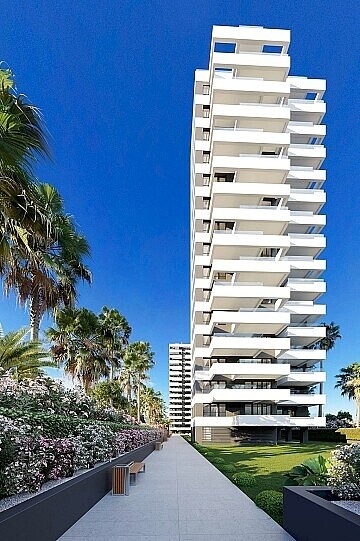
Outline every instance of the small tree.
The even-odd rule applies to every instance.
[[[89,395],[93,397],[99,406],[106,407],[111,406],[119,410],[125,410],[127,404],[127,400],[123,394],[121,384],[116,380],[112,380],[108,381],[104,381],[96,383],[89,391]]]

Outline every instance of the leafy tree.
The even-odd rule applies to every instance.
[[[97,383],[90,389],[89,393],[95,400],[100,406],[104,407],[111,406],[119,410],[125,410],[127,403],[127,401],[123,394],[122,388],[120,384],[117,380],[111,380],[109,381],[102,381]]]
[[[138,341],[129,345],[124,356],[124,369],[127,371],[129,376],[127,384],[130,390],[130,397],[131,393],[132,381],[136,387],[137,413],[137,419],[140,423],[141,415],[141,402],[140,398],[141,394],[141,386],[144,381],[148,379],[148,372],[154,365],[154,359],[153,361],[154,354],[151,350],[151,345],[147,342]]]
[[[356,425],[359,426],[360,420],[360,363],[354,363],[346,367],[341,369],[339,374],[336,375],[337,381],[335,388],[340,388],[342,396],[346,396],[350,399],[355,400],[357,409],[356,421]]]
[[[64,308],[56,311],[55,316],[55,327],[51,327],[46,333],[47,337],[52,344],[51,351],[53,357],[59,366],[63,366],[66,373],[81,383],[85,391],[88,392],[91,386],[102,378],[109,376],[109,368],[107,362],[107,353],[103,346],[100,325],[98,318],[93,312],[84,308]]]
[[[108,354],[108,361],[110,365],[110,379],[113,379],[114,371],[118,371],[120,369],[126,346],[128,345],[130,335],[132,329],[124,316],[116,309],[109,309],[108,307],[104,306],[99,316],[101,334],[103,338],[103,342]]]
[[[6,372],[10,373],[19,380],[26,378],[34,378],[42,374],[41,368],[45,367],[54,366],[54,364],[48,357],[48,353],[42,347],[40,342],[30,341],[25,341],[25,338],[29,331],[24,328],[0,336],[0,368]]]
[[[331,428],[335,429],[340,428],[345,428],[352,427],[353,425],[353,420],[352,416],[349,412],[339,411],[336,415],[330,414],[326,414],[326,424],[327,428]]]

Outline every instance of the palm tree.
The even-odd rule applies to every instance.
[[[154,424],[160,422],[164,418],[165,410],[165,404],[161,394],[159,391],[155,391],[152,387],[144,387],[141,393],[141,398],[142,412],[146,420],[150,424]]]
[[[312,349],[320,349],[328,351],[335,347],[336,340],[341,339],[340,326],[335,324],[334,322],[327,324],[323,322],[321,325],[326,327],[326,336],[317,342],[312,346]],[[322,418],[323,412],[323,406],[319,405],[318,409],[319,411],[318,415]],[[323,394],[323,383],[320,383],[320,394]],[[320,370],[323,371],[323,361],[320,361]]]
[[[327,351],[333,349],[337,340],[341,338],[340,330],[340,326],[335,324],[336,323],[332,322],[328,324],[322,322],[322,326],[326,326],[326,336],[314,344],[314,349],[321,349]]]
[[[14,376],[18,379],[30,378],[34,378],[42,374],[41,367],[55,366],[48,357],[48,352],[42,349],[40,342],[31,341],[31,342],[24,340],[29,331],[23,327],[17,331],[11,332],[0,336],[0,368],[6,372]]]
[[[121,387],[125,393],[126,399],[127,397],[128,412],[130,416],[132,412],[132,408],[133,390],[135,387],[135,381],[136,375],[133,364],[132,356],[128,354],[126,349],[125,353],[122,366],[121,371],[117,378]]]
[[[110,365],[110,380],[113,380],[114,371],[119,369],[132,330],[125,317],[116,309],[109,309],[108,307],[104,306],[98,317],[99,318],[101,333],[103,337],[104,345],[108,353],[108,361]]]
[[[336,375],[337,381],[335,388],[341,388],[341,396],[346,396],[350,399],[355,400],[356,404],[356,426],[359,427],[360,421],[360,363],[354,363],[346,367],[341,369],[339,375]]]
[[[49,151],[41,116],[39,110],[34,106],[22,95],[17,92],[13,75],[11,71],[3,68],[0,63],[0,275],[8,266],[13,264],[13,249],[20,250],[30,258],[33,256],[28,240],[29,234],[37,236],[39,224],[43,224],[47,221],[37,197],[32,167],[39,157],[49,157]]]
[[[151,350],[151,345],[147,342],[138,341],[129,345],[126,351],[124,359],[124,367],[128,372],[130,376],[129,380],[129,384],[131,387],[131,378],[136,386],[137,414],[137,419],[139,423],[141,418],[140,413],[140,403],[141,387],[143,383],[148,377],[148,372],[155,364],[153,359],[154,354]]]
[[[21,250],[14,256],[14,262],[4,273],[4,283],[5,291],[15,290],[20,304],[25,305],[29,303],[30,311],[31,340],[38,340],[40,322],[42,317],[46,312],[59,306],[74,306],[76,295],[76,284],[79,279],[89,282],[91,281],[91,274],[83,262],[83,258],[89,254],[89,247],[85,238],[77,232],[71,216],[65,214],[62,198],[55,188],[47,184],[41,184],[36,187],[38,198],[41,203],[52,230],[50,234],[44,225],[41,235],[29,236],[28,243],[35,258],[27,258]]]
[[[47,330],[46,335],[52,344],[51,349],[51,353],[58,366],[63,366],[64,370],[74,379],[78,380],[81,384],[87,393],[91,386],[102,378],[108,376],[109,372],[109,368],[106,361],[107,357],[107,353],[103,346],[99,322],[96,314],[84,308],[77,309],[73,308],[62,308],[55,311],[55,323],[56,327],[52,327]]]

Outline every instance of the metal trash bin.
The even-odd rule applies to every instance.
[[[113,467],[112,476],[112,495],[129,495],[130,479],[130,466],[134,463],[132,462],[125,464],[120,464]]]
[[[163,445],[164,444],[160,441],[156,441],[155,444],[155,449],[156,451],[160,451],[162,449]]]

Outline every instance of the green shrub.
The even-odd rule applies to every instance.
[[[248,473],[244,472],[238,472],[240,473],[235,473],[232,477],[233,483],[239,487],[249,487],[255,485],[256,481],[254,476]]]
[[[225,463],[223,462],[225,462],[223,458],[219,457],[216,457],[212,458],[211,456],[211,462],[215,465],[220,465]]]
[[[360,441],[360,428],[343,428],[339,429],[335,432],[339,433],[344,436],[349,440]]]
[[[202,453],[206,458],[210,458],[215,457],[214,453],[211,451],[205,451]]]
[[[290,485],[315,486],[322,486],[327,484],[327,477],[329,461],[319,454],[316,458],[310,458],[306,460],[300,465],[293,468],[288,472],[284,474],[287,479],[287,484]]]
[[[220,465],[219,468],[222,473],[228,477],[231,478],[234,473],[236,469],[234,465],[230,464],[223,464],[225,465]]]
[[[283,503],[283,497],[282,493],[277,491],[271,490],[266,490],[259,493],[255,498],[255,504],[273,518],[277,522],[281,523],[282,519]]]
[[[308,436],[309,441],[318,441],[331,442],[346,443],[346,436],[338,430],[330,428],[320,428],[316,429],[309,429]],[[342,428],[341,431],[342,432]]]

